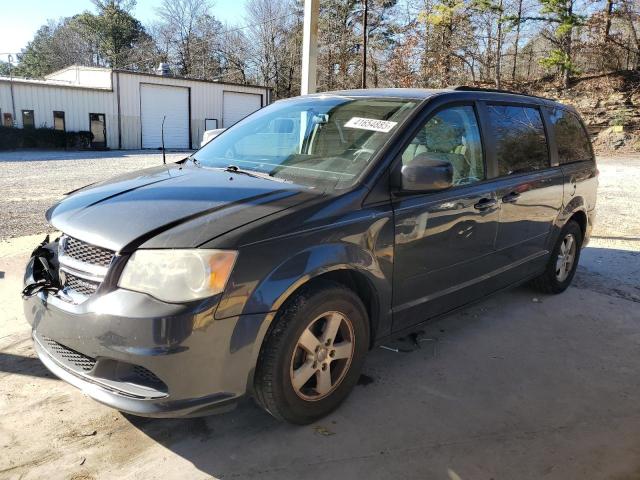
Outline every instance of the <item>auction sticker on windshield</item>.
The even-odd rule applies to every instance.
[[[384,120],[374,119],[358,117],[352,117],[349,121],[345,123],[344,127],[376,131],[386,133],[388,133],[391,129],[397,125],[397,122],[393,122]]]

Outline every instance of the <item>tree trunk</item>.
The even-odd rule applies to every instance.
[[[607,0],[607,7],[605,13],[605,27],[604,31],[603,42],[606,43],[609,41],[610,32],[612,20],[611,21],[613,9],[614,0]]]
[[[571,76],[570,66],[572,62],[572,38],[573,28],[570,28],[568,32],[565,35],[562,43],[565,56],[565,62],[562,66],[562,83],[564,89],[568,89],[570,84]],[[573,0],[566,0],[566,4],[567,12],[568,16],[571,16],[573,11]]]
[[[635,68],[640,70],[640,39],[638,36],[634,23],[634,17],[633,13],[629,7],[629,0],[624,0],[623,4],[624,8],[625,18],[627,19],[630,35],[633,41],[635,49]]]
[[[492,33],[492,22],[490,22],[487,27],[487,45],[485,59],[485,70],[484,74],[480,79],[489,81],[491,77],[492,61],[493,36]]]
[[[512,82],[515,82],[516,76],[517,63],[518,55],[518,51],[520,36],[520,31],[521,25],[520,25],[522,13],[522,0],[519,0],[517,17],[516,34],[514,44],[514,56],[511,79],[512,79]]]
[[[498,8],[499,8],[499,14],[497,28],[496,60],[495,77],[495,84],[497,89],[501,89],[501,70],[502,48],[502,40],[503,8],[503,0],[500,0]]]
[[[367,84],[367,26],[368,8],[368,4],[367,0],[363,0],[363,17],[362,21],[363,25],[362,38],[362,61],[361,84],[361,88],[366,88]]]

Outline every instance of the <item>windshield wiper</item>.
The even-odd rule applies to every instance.
[[[284,179],[275,177],[269,174],[252,170],[248,170],[242,169],[235,165],[229,165],[222,170],[233,173],[242,174],[256,178],[267,179],[280,182],[287,183],[292,183],[292,182]]]

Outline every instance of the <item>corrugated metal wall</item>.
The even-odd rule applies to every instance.
[[[104,113],[106,118],[108,147],[117,148],[117,119],[113,92],[109,90],[100,90],[72,87],[68,88],[41,84],[33,84],[18,82],[13,82],[16,117],[13,122],[22,129],[22,110],[34,110],[35,127],[53,127],[53,111],[65,111],[65,126],[67,131],[89,131],[89,113]],[[0,109],[3,113],[12,113],[10,86],[9,82],[0,82]]]
[[[22,127],[22,110],[34,110],[35,125],[51,127],[53,123],[53,110],[65,111],[66,131],[89,131],[89,113],[104,113],[106,118],[107,138],[107,146],[112,149],[118,149],[118,87],[120,91],[121,144],[123,149],[141,149],[140,92],[140,83],[150,83],[188,87],[190,91],[191,142],[193,148],[199,147],[205,127],[205,119],[218,119],[218,125],[222,127],[223,105],[223,91],[229,91],[262,94],[263,106],[268,103],[268,89],[264,87],[255,87],[179,79],[150,75],[133,74],[125,72],[113,72],[113,91],[78,87],[63,87],[37,83],[14,82],[14,92],[17,126]],[[9,82],[0,81],[0,109],[3,113],[12,111]]]
[[[116,91],[119,81],[122,125],[122,138],[123,148],[141,148],[140,97],[140,83],[170,85],[190,88],[191,110],[191,139],[193,148],[197,148],[200,144],[205,127],[205,119],[218,119],[218,125],[222,127],[223,103],[223,91],[230,91],[261,94],[263,98],[263,107],[268,101],[268,89],[260,87],[229,85],[198,81],[194,81],[150,75],[129,74],[122,72],[115,72],[113,76],[119,76],[119,80],[114,78],[113,84]]]

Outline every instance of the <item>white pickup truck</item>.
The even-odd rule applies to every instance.
[[[201,148],[214,138],[218,136],[220,134],[226,129],[224,128],[218,128],[220,129],[216,129],[208,130],[204,131],[201,143]]]

